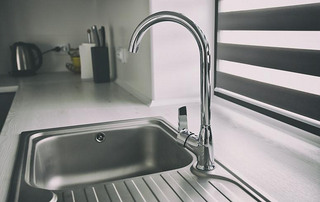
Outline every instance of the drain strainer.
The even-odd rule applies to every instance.
[[[96,133],[96,137],[95,140],[99,143],[103,142],[106,138],[106,137],[105,133],[101,132],[97,134]]]

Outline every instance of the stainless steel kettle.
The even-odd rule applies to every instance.
[[[13,76],[28,75],[32,75],[41,67],[42,63],[42,54],[40,50],[35,44],[21,42],[17,42],[10,46],[11,50],[12,64],[12,71],[10,72]]]

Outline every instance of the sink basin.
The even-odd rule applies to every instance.
[[[142,122],[138,123],[136,120],[133,126],[128,121],[124,127],[122,123],[111,123],[99,128],[93,130],[89,130],[85,128],[79,128],[75,131],[63,131],[46,132],[33,134],[30,138],[32,145],[28,152],[26,180],[30,185],[39,188],[51,190],[56,190],[65,189],[71,186],[86,184],[92,184],[104,181],[108,181],[121,179],[155,173],[180,168],[189,165],[192,161],[192,156],[184,149],[176,144],[174,139],[175,133],[173,129],[163,123]]]
[[[251,188],[246,188],[245,183],[231,175],[229,171],[218,161],[216,169],[210,173],[199,173],[194,167],[197,158],[190,152],[176,143],[177,131],[162,119],[158,118],[144,118],[138,119],[52,129],[23,132],[20,136],[18,150],[7,199],[8,202],[15,201],[23,202],[44,201],[52,202],[99,201],[224,201],[269,201],[257,191]]]

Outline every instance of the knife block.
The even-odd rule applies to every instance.
[[[108,47],[92,47],[91,50],[92,61],[93,75],[93,79],[95,83],[99,83],[110,82],[110,73],[109,60]]]

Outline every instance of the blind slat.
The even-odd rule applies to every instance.
[[[320,3],[311,4],[285,7],[262,9],[253,10],[245,11],[239,11],[231,12],[219,13],[218,22],[218,29],[221,30],[297,30],[312,31],[320,30],[320,25],[319,21],[320,17]]]
[[[255,31],[249,30],[251,31],[243,30],[245,31],[231,30],[225,31],[219,31],[219,42],[222,43],[232,44],[247,45],[259,46],[276,47],[282,48],[301,49],[317,50],[320,51],[320,31],[260,31],[262,30]],[[320,24],[320,18],[319,21]]]
[[[217,72],[217,76],[216,87],[222,88],[235,93],[266,103],[298,114],[320,121],[320,96],[290,89],[282,87],[247,79],[232,75],[220,72]]]
[[[300,91],[306,92],[311,94],[320,95],[320,77],[318,77],[302,74],[291,72],[284,71],[256,66],[240,63],[227,61],[223,60],[219,60],[218,63],[219,67],[218,71],[249,79],[271,84]]]
[[[315,76],[320,76],[320,51],[316,50],[293,49],[285,48],[280,48],[266,47],[256,46],[240,45],[230,44],[218,43],[217,50],[217,59],[225,60],[258,66],[275,69],[305,74]]]

